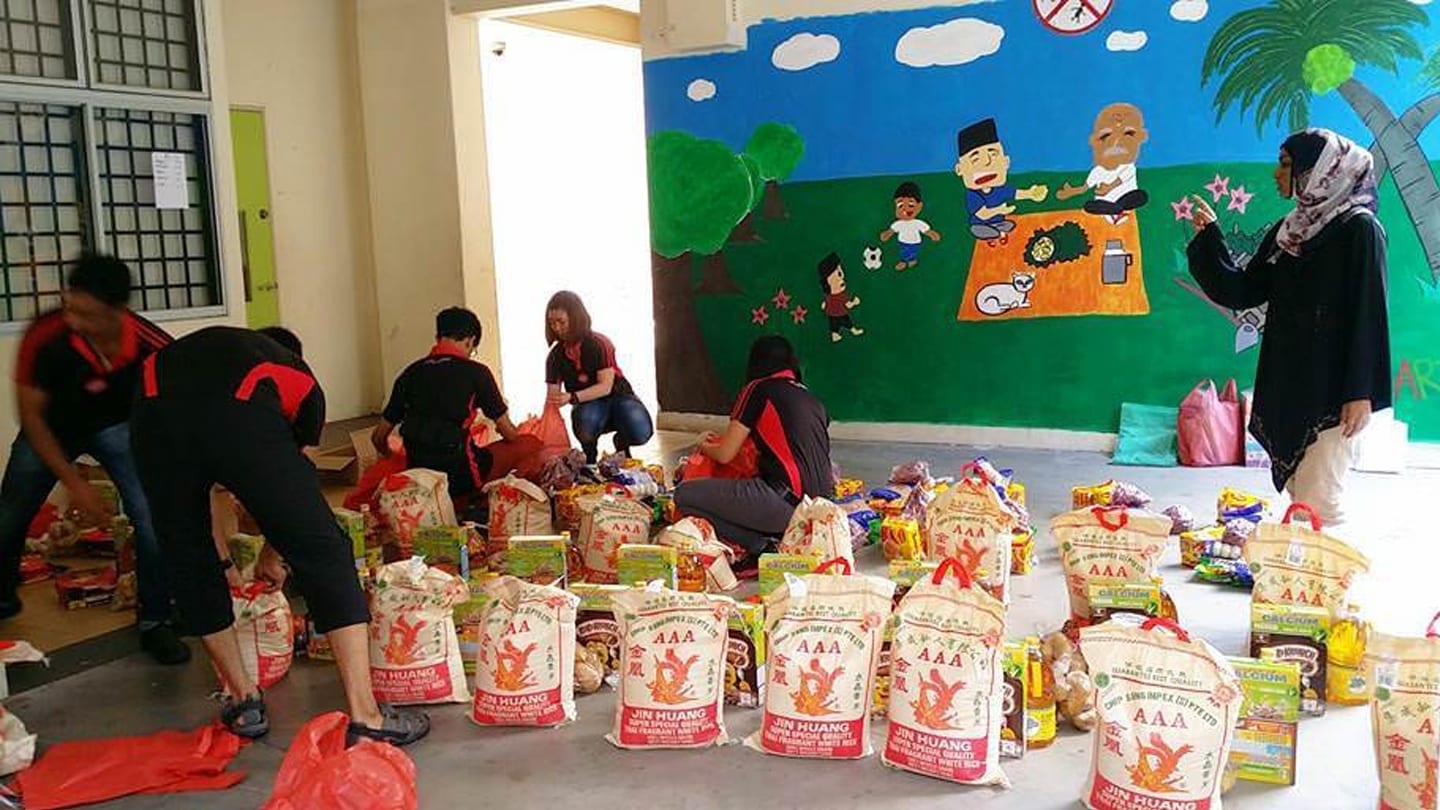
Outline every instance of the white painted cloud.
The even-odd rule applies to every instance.
[[[696,79],[689,84],[687,88],[687,95],[689,99],[695,102],[701,102],[706,101],[715,97],[717,93],[717,88],[714,82],[704,79]]]
[[[1209,12],[1208,0],[1175,0],[1170,7],[1170,14],[1172,18],[1184,22],[1197,22],[1204,19]]]
[[[807,33],[800,33],[791,37],[776,47],[772,54],[772,63],[779,69],[789,71],[804,71],[821,64],[835,61],[839,56],[841,48],[839,40],[830,34],[818,35]]]
[[[1143,31],[1130,32],[1117,30],[1111,33],[1106,40],[1107,49],[1114,52],[1131,52],[1141,50],[1146,44],[1149,36]]]
[[[934,27],[910,29],[896,42],[895,59],[903,64],[918,68],[961,65],[995,53],[999,50],[1006,31],[1001,26],[974,18],[960,18]]]

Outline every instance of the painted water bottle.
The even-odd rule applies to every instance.
[[[1057,705],[1053,670],[1044,663],[1039,637],[1031,636],[1026,639],[1027,659],[1027,690],[1025,720],[1026,749],[1046,748],[1054,742],[1057,731]]]

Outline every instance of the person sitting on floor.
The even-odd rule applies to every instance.
[[[198,634],[232,699],[222,708],[221,721],[236,735],[254,739],[269,732],[268,712],[257,684],[246,671],[235,631],[231,594],[226,573],[234,561],[224,560],[211,535],[211,496],[215,484],[225,488],[243,503],[268,541],[256,564],[257,576],[277,588],[284,584],[287,562],[293,570],[317,632],[324,633],[333,651],[349,708],[349,739],[368,738],[401,746],[416,741],[430,731],[427,715],[377,705],[370,683],[369,608],[355,572],[351,546],[322,493],[316,470],[302,448],[318,446],[325,421],[324,392],[303,360],[299,338],[278,327],[259,332],[229,327],[210,327],[180,339],[144,361],[141,396],[134,409],[131,438],[139,478],[149,496],[153,520],[178,612],[191,632]]]
[[[447,308],[436,315],[436,343],[427,356],[411,364],[398,377],[380,423],[372,430],[372,441],[380,455],[390,455],[390,436],[398,426],[410,467],[434,470],[448,475],[451,495],[466,496],[515,469],[521,462],[543,449],[539,437],[520,434],[508,415],[508,406],[489,367],[472,359],[482,337],[480,319],[470,309]],[[472,431],[481,415],[493,422],[502,439],[482,446],[474,441]]]
[[[553,295],[546,307],[546,339],[551,348],[546,364],[547,400],[550,405],[572,405],[572,426],[590,464],[597,462],[599,438],[613,432],[616,451],[628,457],[631,448],[645,444],[654,435],[652,419],[644,403],[638,398],[618,365],[615,348],[608,338],[592,330],[590,316],[579,296],[572,292],[562,291]]]
[[[721,538],[744,548],[748,558],[737,562],[736,569],[752,568],[757,556],[767,551],[772,540],[782,535],[802,498],[829,496],[835,491],[828,430],[830,419],[823,404],[803,385],[797,358],[789,341],[780,336],[763,336],[753,343],[747,363],[748,383],[738,396],[724,435],[705,434],[697,450],[722,465],[733,460],[748,437],[754,440],[758,453],[758,478],[732,480],[711,478],[682,482],[675,491],[675,503],[680,515],[700,517],[710,521]]]

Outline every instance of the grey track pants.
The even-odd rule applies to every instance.
[[[770,540],[782,536],[795,510],[771,485],[759,479],[700,479],[683,483],[676,489],[675,502],[681,516],[700,517],[710,521],[721,538],[743,547],[753,554],[763,553]]]

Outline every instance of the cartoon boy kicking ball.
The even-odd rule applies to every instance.
[[[971,233],[978,239],[991,243],[1008,241],[1008,235],[1016,226],[1009,216],[1015,212],[1015,200],[1042,202],[1048,197],[1049,187],[1039,184],[1018,190],[1009,184],[1008,174],[1011,161],[999,139],[995,119],[986,119],[966,127],[958,133],[958,160],[955,170],[967,189],[966,198]]]
[[[850,312],[861,303],[859,297],[851,295],[848,291],[844,272],[839,255],[833,252],[822,259],[818,266],[818,273],[821,286],[825,294],[823,309],[829,320],[832,342],[839,342],[842,338],[841,330],[846,329],[854,336],[864,335],[864,329],[858,327],[854,324]]]
[[[924,207],[919,186],[915,182],[906,181],[897,188],[894,195],[896,220],[879,236],[882,242],[888,241],[892,235],[898,236],[899,260],[895,270],[903,270],[917,266],[923,238],[927,236],[938,243],[942,236],[930,227],[928,223],[918,218]]]

